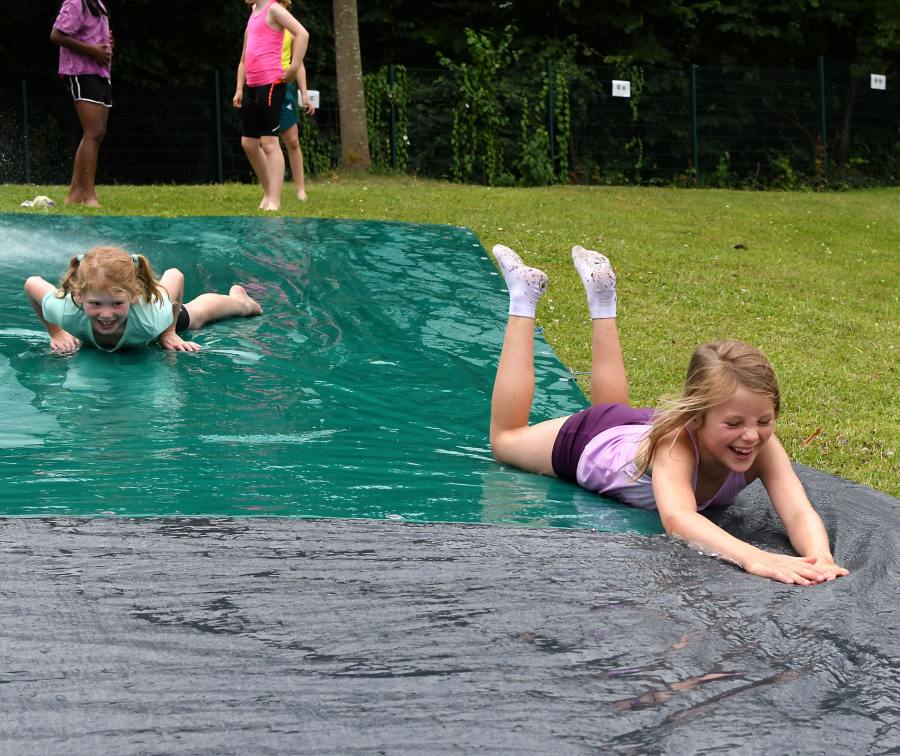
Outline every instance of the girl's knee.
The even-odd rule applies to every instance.
[[[242,137],[241,144],[246,153],[260,148],[260,140],[244,136],[246,137]]]
[[[99,142],[102,141],[106,133],[106,124],[89,124],[84,130],[84,134],[85,138],[91,141]]]

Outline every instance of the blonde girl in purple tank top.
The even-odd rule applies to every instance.
[[[284,158],[279,141],[281,108],[287,85],[295,81],[308,45],[309,34],[291,14],[284,5],[276,0],[264,0],[257,4],[250,0],[246,1],[251,10],[238,69],[236,90],[233,100],[234,107],[242,109],[243,122],[242,145],[265,192],[259,208],[265,210],[279,210],[285,169]],[[282,69],[282,49],[285,29],[293,37],[291,65],[286,69]]]
[[[780,410],[780,394],[774,370],[760,351],[740,341],[724,340],[698,346],[691,359],[682,397],[664,403],[660,410],[630,408],[628,384],[616,322],[616,277],[606,257],[576,245],[572,258],[586,290],[592,323],[591,408],[570,416],[528,425],[535,387],[533,361],[535,308],[549,281],[542,271],[527,266],[515,252],[499,244],[492,249],[510,294],[509,316],[492,397],[490,443],[496,461],[533,473],[573,480],[587,488],[642,508],[658,509],[665,531],[706,547],[750,573],[786,583],[813,585],[849,573],[834,562],[825,528],[812,507],[783,447],[773,433]],[[699,513],[704,507],[728,504],[741,489],[758,478],[763,483],[799,557],[770,553],[737,539]]]

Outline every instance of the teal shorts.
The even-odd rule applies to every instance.
[[[279,130],[283,132],[290,128],[298,123],[297,101],[295,92],[296,88],[294,83],[290,83],[287,87],[281,111]]]

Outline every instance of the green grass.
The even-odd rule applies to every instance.
[[[539,308],[537,321],[565,364],[577,371],[589,370],[590,331],[583,290],[569,258],[573,243],[600,250],[610,257],[618,274],[619,321],[634,404],[653,405],[661,395],[678,391],[691,351],[698,342],[724,337],[740,338],[761,347],[778,371],[785,403],[778,433],[793,459],[900,496],[900,402],[896,367],[900,278],[894,245],[900,236],[900,189],[882,189],[845,193],[763,193],[636,188],[557,187],[542,189],[493,189],[403,178],[342,175],[338,180],[310,180],[308,203],[295,201],[286,187],[283,215],[447,223],[472,227],[487,249],[500,241],[549,274],[550,288]],[[22,212],[175,216],[194,215],[259,215],[260,189],[253,186],[100,187],[101,211],[63,207]],[[21,201],[44,193],[61,202],[67,188],[1,186],[0,212],[18,212]],[[822,433],[804,446],[820,425]]]

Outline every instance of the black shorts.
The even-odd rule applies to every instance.
[[[179,334],[185,331],[189,330],[190,320],[190,315],[183,303],[180,306],[180,310],[176,320],[176,326],[175,331]]]
[[[257,139],[263,136],[279,136],[282,104],[285,97],[287,85],[280,80],[272,84],[258,87],[247,86],[242,103],[243,127],[242,136]]]
[[[83,101],[101,105],[112,108],[111,80],[95,74],[80,74],[78,75],[66,75],[63,79],[64,86],[71,95],[75,101]]]

